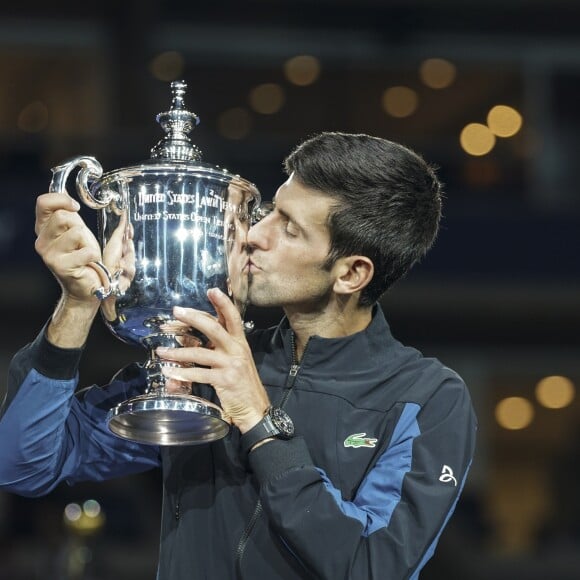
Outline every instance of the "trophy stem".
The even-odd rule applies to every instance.
[[[150,349],[148,353],[148,358],[144,366],[146,373],[146,394],[155,394],[158,396],[164,396],[167,394],[166,385],[166,378],[162,371],[164,366],[179,366],[179,365],[166,362],[162,362],[156,354],[154,349]]]
[[[110,411],[107,418],[109,429],[120,437],[141,443],[160,445],[192,445],[211,442],[223,438],[229,431],[230,425],[219,406],[200,397],[190,394],[179,394],[167,393],[166,378],[161,371],[164,366],[174,365],[158,358],[154,349],[162,343],[172,342],[174,347],[178,345],[178,336],[165,334],[154,337],[149,342],[149,357],[145,364],[147,386],[144,394],[122,402]]]

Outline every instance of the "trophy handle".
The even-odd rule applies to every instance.
[[[68,160],[52,169],[53,176],[49,188],[49,192],[59,192],[68,193],[66,189],[66,183],[71,172],[78,167],[80,167],[76,180],[76,187],[78,195],[85,205],[92,209],[103,209],[108,206],[114,196],[112,195],[101,200],[94,197],[90,190],[88,180],[97,181],[103,174],[102,165],[92,156],[78,156]],[[106,287],[97,288],[93,293],[98,299],[103,300],[117,292],[119,273],[112,275],[102,262],[92,262],[87,264],[94,269],[101,278],[104,273],[108,283]]]
[[[101,177],[103,173],[102,167],[98,161],[94,158],[89,156],[79,156],[70,159],[58,166],[52,168],[53,177],[49,188],[49,192],[67,192],[66,187],[66,183],[70,174],[75,168],[80,167],[80,171],[77,175],[76,183],[79,196],[84,203],[92,209],[103,209],[108,205],[112,199],[108,198],[101,200],[95,198],[90,191],[88,181],[90,178],[93,182]]]

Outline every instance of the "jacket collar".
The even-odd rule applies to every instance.
[[[373,354],[381,352],[382,356],[375,362],[382,365],[386,362],[384,356],[397,342],[393,337],[381,307],[377,304],[373,308],[371,321],[365,329],[351,335],[335,338],[325,338],[315,335],[310,337],[300,364],[302,368],[306,368],[326,363],[332,360],[342,359],[344,365],[344,358],[348,358],[348,365],[356,367],[359,363],[367,369],[374,359]],[[293,331],[290,326],[288,319],[284,317],[279,324],[272,337],[273,345],[282,343],[287,362],[291,364],[294,360],[293,351]]]

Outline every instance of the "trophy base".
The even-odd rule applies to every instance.
[[[222,410],[216,405],[204,399],[190,395],[161,395],[149,394],[139,396],[121,403],[109,411],[107,419],[109,429],[119,437],[146,444],[165,445],[191,445],[207,443],[223,438],[229,431],[230,425],[223,417]]]

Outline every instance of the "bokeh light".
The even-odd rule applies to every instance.
[[[65,507],[64,514],[65,520],[70,522],[74,522],[78,521],[81,517],[83,512],[81,506],[76,503],[70,503]]]
[[[307,55],[299,55],[287,60],[284,65],[284,74],[290,83],[300,86],[307,86],[313,84],[319,78],[321,66],[319,60],[315,57]]]
[[[83,503],[83,512],[89,517],[94,518],[99,516],[101,512],[101,507],[99,503],[95,500],[90,499]]]
[[[550,409],[561,409],[571,404],[575,397],[575,387],[572,381],[567,377],[556,375],[544,377],[537,383],[535,392],[538,402],[543,406]]]
[[[397,118],[403,118],[412,115],[416,110],[418,106],[418,96],[415,90],[405,86],[395,86],[387,89],[383,92],[382,102],[384,110],[390,115]]]
[[[499,137],[510,137],[518,133],[521,128],[523,123],[523,119],[519,112],[513,108],[505,105],[497,105],[490,110],[487,117],[487,124],[492,133]]]
[[[448,87],[454,82],[456,75],[456,69],[455,65],[447,60],[439,58],[430,58],[422,62],[419,69],[419,75],[423,83],[427,86],[434,89],[443,89]]]
[[[67,528],[75,534],[80,535],[91,535],[100,531],[105,524],[106,519],[99,502],[93,499],[90,499],[83,502],[82,506],[77,503],[71,503],[66,506],[64,512],[64,522]]]
[[[521,397],[509,397],[499,401],[495,409],[495,416],[496,420],[501,427],[510,430],[519,430],[528,427],[534,418],[534,410],[532,404],[528,399]]]
[[[283,107],[285,100],[284,92],[281,86],[275,83],[265,83],[256,87],[250,92],[248,100],[250,105],[253,110],[261,114],[267,115],[276,113]]]
[[[460,137],[460,144],[464,151],[473,156],[481,156],[490,152],[494,147],[496,140],[495,136],[486,125],[478,123],[470,123],[463,128]]]

